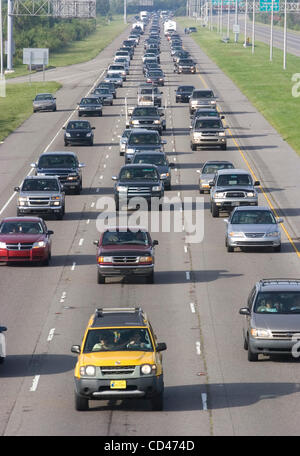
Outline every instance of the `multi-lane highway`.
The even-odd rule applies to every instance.
[[[185,243],[186,231],[151,233],[160,242],[156,249],[156,279],[154,284],[146,284],[141,280],[128,283],[115,279],[101,286],[96,283],[96,251],[92,242],[100,236],[96,229],[97,203],[102,196],[113,196],[112,176],[117,174],[125,159],[119,155],[119,137],[125,127],[124,97],[134,106],[138,84],[144,80],[141,68],[144,36],[135,52],[129,75],[112,107],[105,107],[103,118],[91,118],[91,123],[96,127],[94,147],[70,147],[86,165],[83,172],[83,190],[81,195],[66,195],[66,217],[61,221],[47,220],[48,228],[53,230],[52,262],[49,267],[26,265],[9,266],[1,265],[1,324],[7,326],[7,358],[0,369],[1,400],[0,417],[0,434],[8,436],[49,435],[155,436],[244,435],[297,435],[300,404],[299,362],[296,358],[261,359],[256,363],[249,363],[242,342],[242,318],[237,311],[245,305],[250,290],[256,281],[265,277],[297,277],[299,269],[298,240],[300,235],[299,190],[299,158],[236,87],[197,46],[191,36],[183,37],[184,45],[197,61],[198,73],[194,75],[175,75],[167,41],[162,37],[161,65],[166,74],[165,93],[167,130],[162,137],[167,140],[166,151],[170,161],[174,161],[176,167],[172,171],[172,189],[167,196],[199,197],[197,169],[208,159],[228,159],[239,168],[249,169],[261,182],[259,204],[272,206],[284,218],[283,245],[281,253],[261,251],[227,253],[224,242],[225,224],[222,216],[214,220],[209,210],[209,195],[204,195],[204,237],[202,243]],[[141,306],[148,314],[159,340],[167,343],[168,348],[164,355],[165,387],[165,406],[162,412],[153,412],[145,401],[90,402],[90,411],[75,412],[73,374],[76,358],[70,351],[71,345],[80,343],[90,315],[98,306]],[[1,171],[0,190],[0,217],[16,215],[16,196],[12,191],[30,171],[30,166],[44,150],[64,150],[62,127],[68,118],[77,118],[76,104],[104,74],[116,51],[129,33],[129,28],[93,61],[52,72],[52,78],[65,84],[57,94],[58,112],[34,114],[0,146]],[[218,104],[228,126],[228,150],[190,150],[189,119],[188,105],[175,103],[175,88],[182,84],[191,84],[198,88],[211,87],[218,95]]]

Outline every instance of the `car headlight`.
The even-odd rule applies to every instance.
[[[75,175],[73,176],[69,176],[68,175],[67,180],[72,181],[73,180],[77,180],[79,176]]]
[[[216,198],[223,198],[225,195],[225,193],[223,192],[216,192],[215,195]]]
[[[35,242],[32,247],[33,248],[45,248],[46,246],[46,242],[44,241],[37,241],[39,242]]]
[[[161,191],[161,186],[160,185],[158,186],[154,186],[152,187],[152,191]]]
[[[280,233],[279,231],[274,231],[266,233],[266,236],[269,237],[277,237],[281,234]]]
[[[86,137],[91,137],[92,135],[92,133],[90,132],[86,134]]]
[[[155,373],[156,369],[156,365],[145,364],[141,366],[141,373],[145,375],[149,375],[150,374],[154,371]]]
[[[159,120],[154,120],[154,124],[159,124],[162,122]]]
[[[219,136],[225,136],[225,132],[219,132]]]
[[[102,107],[97,107],[94,109],[98,110],[102,109]]]
[[[139,124],[139,120],[132,120],[129,122],[133,125],[135,125]]]
[[[18,203],[20,206],[24,206],[27,201],[27,198],[25,197],[19,197],[18,199]]]
[[[142,256],[139,258],[139,262],[142,263],[152,263],[153,261],[153,260],[152,256]]]
[[[214,105],[216,104],[216,101],[215,100],[211,100],[211,104]]]
[[[255,193],[253,192],[247,192],[247,197],[254,197],[255,195]]]
[[[65,133],[66,137],[71,137],[71,134],[67,132],[66,131],[66,135]]]
[[[264,338],[264,339],[268,338],[272,338],[272,334],[271,330],[267,329],[263,329],[253,328],[252,327],[251,332],[252,337],[257,338]]]
[[[229,236],[234,237],[244,237],[244,233],[242,232],[229,232]]]
[[[59,196],[53,196],[52,195],[51,200],[59,200],[62,198]]]
[[[128,188],[125,186],[118,185],[116,188],[117,191],[120,192],[127,192]]]
[[[130,148],[126,150],[126,154],[130,154],[130,155],[134,154],[135,150]]]
[[[80,375],[83,376],[95,376],[96,372],[96,367],[91,365],[87,365],[89,366],[81,366],[80,369]]]
[[[169,173],[162,173],[161,175],[160,173],[160,178],[165,178],[169,177]]]
[[[112,263],[113,261],[113,257],[109,256],[99,256],[98,258],[98,262],[99,264],[104,263]]]
[[[194,138],[198,138],[202,137],[202,133],[200,132],[194,132],[193,135]]]
[[[0,242],[0,249],[6,249],[6,243],[4,242]]]

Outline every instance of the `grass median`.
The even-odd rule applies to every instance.
[[[54,93],[62,86],[58,83],[54,82],[50,82],[46,83],[32,83],[30,86],[28,83],[8,84],[6,86],[6,97],[0,98],[0,141],[2,141],[20,125],[32,114],[32,101],[37,93]]]
[[[240,89],[269,122],[290,145],[300,155],[300,98],[293,96],[292,91],[295,84],[292,80],[293,75],[298,73],[300,78],[300,58],[287,53],[287,69],[283,71],[283,51],[273,47],[273,61],[269,62],[269,46],[261,42],[256,42],[254,55],[250,47],[243,48],[243,36],[241,35],[239,43],[234,43],[232,35],[229,43],[225,44],[217,33],[197,25],[198,32],[190,35],[201,48]],[[195,26],[195,21],[178,18],[178,22],[182,27]]]

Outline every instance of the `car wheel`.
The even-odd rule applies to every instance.
[[[99,114],[99,117],[103,117],[101,116],[103,115],[101,111]]]
[[[93,146],[93,141],[90,141],[89,146]]]
[[[203,191],[200,187],[199,189],[199,193],[202,194],[204,194],[204,189]]]
[[[81,117],[81,113],[78,112],[78,117]]]
[[[105,277],[103,276],[97,271],[97,283],[100,284],[105,284]]]
[[[153,411],[162,411],[163,409],[164,404],[163,397],[163,393],[161,393],[156,396],[152,398],[151,399],[151,407]]]
[[[64,212],[63,208],[60,212],[55,214],[55,218],[58,220],[62,220],[63,218]]]
[[[234,248],[228,244],[227,238],[225,242],[225,243],[227,250],[227,252],[233,252],[234,250]]]
[[[253,362],[259,361],[258,360],[258,355],[257,353],[253,353],[251,349],[251,347],[249,343],[249,339],[247,342],[248,346],[248,361]]]
[[[227,145],[225,144],[223,145],[221,145],[221,150],[226,150],[227,149]]]
[[[280,252],[281,250],[281,243],[280,245],[273,247],[273,251],[276,252]]]
[[[68,142],[65,141],[64,144],[65,147],[68,146]]]
[[[243,346],[244,350],[246,350],[247,352],[248,348],[248,342],[246,338],[244,336],[244,342]]]
[[[3,364],[5,359],[5,357],[0,357],[0,364]]]
[[[219,217],[219,210],[215,203],[212,203],[212,216],[215,217]]]
[[[197,146],[196,145],[191,143],[191,149],[192,151],[196,151],[197,150]]]
[[[85,411],[89,409],[89,400],[86,398],[79,396],[75,391],[75,409],[78,411]]]
[[[21,217],[22,215],[22,214],[18,208],[17,210],[17,217]]]
[[[50,261],[51,259],[51,255],[49,251],[48,257],[44,260],[41,262],[42,266],[49,266]]]

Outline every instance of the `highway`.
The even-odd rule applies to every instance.
[[[299,32],[288,29],[287,32],[287,53],[300,57],[300,36]],[[260,23],[256,19],[255,24],[255,41],[260,41],[269,45],[270,43],[270,22],[267,24]],[[283,29],[282,27],[274,26],[273,31],[273,47],[283,50],[284,36]],[[244,43],[245,19],[245,14],[238,14],[238,23],[240,26],[239,42]],[[247,39],[248,37],[251,44],[252,40],[252,12],[251,17],[247,16]],[[226,35],[225,30],[227,30],[228,17],[227,12],[223,12],[223,21],[224,36]],[[232,32],[232,27],[235,22],[235,15],[230,13],[230,29]],[[218,17],[216,14],[213,19],[215,26],[218,24]]]
[[[103,117],[89,119],[96,128],[94,147],[70,147],[86,165],[83,171],[83,190],[81,195],[66,195],[66,216],[63,221],[46,220],[47,226],[54,231],[51,263],[49,267],[26,265],[9,266],[1,265],[1,324],[7,326],[7,358],[0,369],[1,400],[0,417],[0,436],[89,435],[110,437],[114,436],[297,435],[300,405],[299,360],[289,358],[264,358],[255,363],[249,363],[242,343],[242,318],[237,311],[245,305],[251,288],[257,280],[267,277],[297,277],[299,269],[300,212],[298,207],[300,159],[235,86],[197,46],[190,35],[183,38],[185,46],[196,59],[200,73],[193,75],[175,75],[167,41],[162,37],[161,65],[167,75],[163,91],[167,106],[166,112],[167,130],[163,136],[167,141],[166,150],[169,160],[176,164],[172,174],[172,190],[165,193],[170,196],[199,198],[197,171],[207,159],[228,159],[239,168],[250,169],[261,182],[259,205],[271,205],[284,218],[283,247],[280,253],[257,250],[227,253],[224,242],[226,214],[214,220],[209,212],[208,195],[204,195],[204,237],[201,243],[186,243],[186,231],[152,233],[152,238],[160,240],[156,250],[156,276],[154,285],[132,280],[128,283],[113,278],[104,285],[96,284],[96,250],[92,242],[99,237],[96,227],[99,199],[113,194],[111,176],[116,175],[125,159],[119,156],[119,137],[125,127],[124,97],[130,105],[135,103],[137,86],[144,79],[141,71],[142,41],[136,50],[129,75],[112,107],[105,107]],[[140,306],[147,312],[159,341],[167,343],[168,349],[163,353],[165,381],[165,404],[163,412],[152,412],[147,401],[90,402],[90,411],[77,413],[74,408],[74,387],[73,372],[77,357],[70,352],[72,344],[80,344],[89,317],[98,306]],[[63,82],[63,87],[57,94],[58,112],[34,114],[0,145],[1,172],[0,189],[0,217],[16,215],[16,199],[13,190],[31,170],[30,163],[35,162],[44,150],[64,150],[62,126],[70,118],[77,118],[76,104],[104,74],[116,51],[129,33],[129,28],[92,61],[52,71],[51,79]],[[228,151],[212,150],[190,151],[188,105],[175,103],[175,88],[182,84],[191,84],[198,88],[210,87],[217,93],[219,105],[228,127]]]

